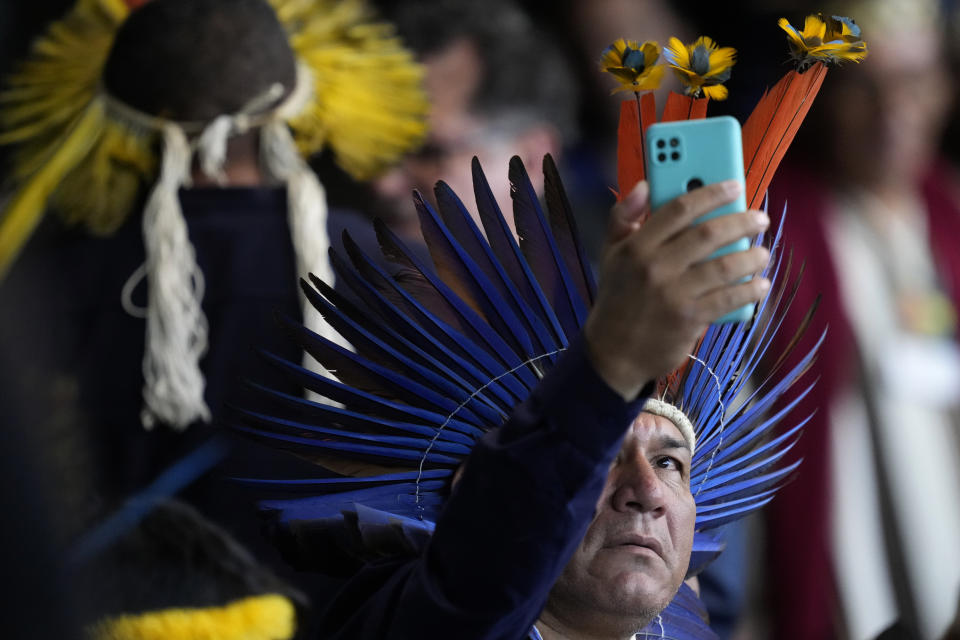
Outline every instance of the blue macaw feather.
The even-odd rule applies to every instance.
[[[485,424],[505,419],[505,412],[495,398],[484,392],[474,393],[470,386],[452,371],[435,362],[432,366],[423,366],[418,361],[407,356],[375,336],[362,325],[353,321],[320,295],[311,287],[303,283],[304,293],[316,310],[355,348],[357,355],[378,366],[407,373],[409,377],[416,376],[417,381],[454,402],[457,406],[461,405],[483,418]],[[315,342],[300,330],[289,328],[292,334],[308,352],[316,347]],[[339,372],[337,378],[349,383],[349,375],[344,375],[344,363],[340,362],[326,367]],[[292,327],[300,326],[290,319],[283,319],[284,323]],[[368,357],[370,353],[378,354],[374,358]],[[368,321],[367,326],[374,324]]]
[[[768,430],[773,427],[778,419],[783,417],[795,406],[798,400],[792,400],[791,405],[780,410],[777,416],[758,425],[757,423],[763,418],[765,409],[753,406],[737,415],[726,425],[721,437],[704,445],[698,453],[696,464],[700,464],[702,459],[708,456],[716,463],[718,455],[722,460],[750,452],[748,445],[757,442],[768,435]],[[763,396],[761,401],[755,404],[766,404],[775,401]],[[722,450],[717,450],[722,443]]]
[[[345,233],[344,244],[356,270],[350,268],[332,251],[331,256],[336,271],[358,296],[363,296],[367,303],[381,312],[390,324],[409,340],[418,344],[430,346],[432,355],[441,359],[445,354],[447,363],[469,379],[476,380],[478,387],[485,384],[500,384],[510,392],[518,402],[529,396],[529,390],[521,381],[511,374],[489,353],[425,308],[387,275],[361,251]],[[388,300],[384,295],[385,290],[394,294],[396,300]]]
[[[774,452],[762,457],[751,464],[723,473],[713,470],[705,471],[702,478],[697,484],[696,493],[700,493],[701,489],[708,490],[718,486],[725,485],[733,481],[756,477],[786,455],[796,443],[795,439]],[[450,445],[454,447],[463,445]]]
[[[737,448],[735,452],[728,452],[725,446],[713,459],[713,467],[710,473],[725,473],[743,467],[767,451],[781,447],[786,447],[791,438],[798,434],[809,418],[793,427],[786,432],[754,448],[750,449],[745,453],[739,453],[739,449],[743,448],[755,440],[760,440],[763,436],[744,438],[735,442],[731,448]],[[694,477],[690,481],[694,483]]]
[[[762,362],[773,342],[773,338],[778,334],[783,321],[783,314],[772,313],[761,329],[760,335],[755,338],[756,346],[751,352],[745,354],[747,359],[744,365],[745,369],[751,372]],[[775,294],[776,300],[774,309],[784,309],[789,307],[798,290],[799,276],[794,282],[785,304],[783,303],[782,298],[789,284],[788,282],[784,282]],[[745,379],[731,389],[731,393],[737,394],[745,383]],[[798,331],[802,333],[806,328],[803,324]],[[785,352],[792,352],[793,345]]]
[[[769,323],[768,305],[774,300],[773,309],[779,308],[779,300],[784,284],[777,293],[767,295],[759,303],[753,319],[746,323],[722,327],[712,326],[698,352],[698,357],[708,362],[718,362],[713,368],[715,373],[720,379],[730,381],[722,395],[722,404],[728,408],[753,372],[758,361],[757,352],[763,352],[756,348],[749,352],[750,346],[754,344],[756,333],[759,327],[767,327]],[[770,245],[771,257],[762,273],[774,282],[780,282],[779,276],[782,262],[782,235],[784,215],[781,215],[776,232]],[[711,397],[707,390],[716,391],[715,384],[711,385],[712,376],[706,376],[702,368],[693,380],[685,380],[683,387],[689,382],[695,389],[699,384],[699,391],[695,395],[696,399],[693,404],[698,415],[704,403]],[[758,234],[752,243],[755,247],[761,244],[765,234]],[[728,327],[730,338],[725,337],[722,332]],[[745,362],[744,357],[749,353],[752,357]],[[716,360],[718,353],[721,359]]]
[[[305,398],[288,394],[268,388],[253,382],[245,382],[247,387],[277,404],[291,408],[291,412],[306,419],[316,420],[321,424],[335,425],[345,428],[369,432],[389,430],[420,435],[430,438],[434,437],[470,446],[483,435],[483,431],[473,426],[458,422],[454,425],[447,424],[442,430],[435,426],[376,418],[341,407],[312,401]],[[460,431],[465,426],[469,427],[469,432]]]
[[[770,497],[765,499],[757,501],[753,504],[729,510],[723,513],[716,514],[697,519],[697,526],[704,528],[718,528],[742,518],[760,509],[770,502],[774,498]]]
[[[737,355],[737,361],[742,363],[742,370],[747,374],[738,377],[730,387],[724,399],[725,404],[733,401],[740,393],[746,383],[752,376],[755,369],[761,361],[773,337],[769,330],[778,310],[786,309],[789,305],[781,306],[783,292],[787,285],[792,263],[792,254],[788,255],[784,268],[784,251],[782,243],[782,234],[786,211],[783,209],[770,251],[772,257],[764,271],[764,276],[774,283],[779,283],[775,293],[766,295],[757,307],[756,321],[752,323],[743,343],[743,347]],[[751,345],[758,345],[748,352],[747,348]],[[783,278],[781,274],[783,268]]]
[[[286,479],[233,477],[230,481],[255,489],[269,489],[277,492],[316,495],[331,493],[342,494],[347,491],[376,487],[391,486],[391,490],[395,492],[397,484],[415,481],[420,478],[422,487],[427,480],[452,478],[454,471],[450,469],[430,469],[422,471],[408,471],[364,477],[341,476],[326,478],[294,478]]]
[[[517,364],[521,361],[512,351],[473,310],[444,285],[417,259],[410,257],[399,239],[382,225],[375,222],[375,229],[384,255],[394,260],[406,260],[410,266],[394,278],[390,278],[352,242],[344,245],[355,267],[394,305],[405,305],[404,312],[422,324],[425,320],[441,331],[436,335],[443,343],[463,356],[472,358],[491,377],[497,377],[509,371],[508,363]],[[522,380],[523,370],[517,373],[509,373],[502,380],[512,388],[518,384],[524,397],[532,386],[530,380]]]
[[[250,437],[271,441],[273,446],[307,456],[325,452],[335,452],[349,454],[352,458],[386,464],[417,463],[422,459],[433,464],[443,464],[456,467],[464,459],[439,453],[436,446],[427,451],[394,446],[382,446],[357,442],[347,442],[332,440],[320,440],[248,427],[243,425],[233,424],[230,428]],[[427,443],[423,443],[426,450]]]
[[[447,285],[485,319],[492,329],[506,340],[515,354],[527,359],[543,351],[535,351],[526,327],[514,312],[513,308],[502,295],[494,283],[456,240],[440,219],[438,215],[417,191],[414,195],[414,204],[419,216],[422,233],[434,263],[439,279]]]
[[[731,496],[739,496],[750,490],[760,491],[777,482],[793,471],[799,461],[787,467],[763,475],[745,479],[723,486],[715,486],[700,493],[697,497],[697,503],[706,503],[722,498],[727,498]]]
[[[771,388],[767,388],[766,380],[758,386],[742,405],[743,409],[733,416],[725,431],[736,433],[755,418],[758,413],[765,411],[804,373],[808,370],[810,364],[825,335],[823,334],[816,344],[792,370],[789,374],[781,378],[778,383]],[[697,462],[711,453],[714,443],[712,438],[704,441],[695,454],[693,461]],[[809,390],[808,389],[803,392],[804,396]]]
[[[322,427],[298,421],[284,419],[236,408],[235,412],[243,422],[265,428],[278,435],[295,435],[299,438],[312,441],[336,441],[380,444],[415,450],[424,450],[428,448],[432,451],[467,456],[471,450],[471,444],[458,443],[429,437],[425,438],[391,434],[391,429],[386,427],[378,433],[365,433],[359,431]]]
[[[564,347],[568,346],[571,336],[567,336],[538,281],[522,253],[510,227],[497,204],[478,160],[475,156],[472,162],[472,172],[478,212],[490,247],[498,261],[502,265],[523,298],[553,333],[555,342]]]
[[[689,412],[691,417],[697,416],[698,440],[705,438],[709,435],[708,425],[712,424],[701,415],[703,404],[710,402],[713,407],[718,397],[717,382],[707,369],[695,361],[692,366],[697,372],[688,383],[684,385],[681,395],[684,400],[684,409]],[[695,357],[708,363],[716,363],[720,357],[734,327],[731,323],[721,325],[711,325],[708,329]]]
[[[585,321],[587,312],[586,304],[577,291],[568,268],[559,252],[526,171],[520,159],[515,156],[510,161],[509,176],[514,207],[514,217],[521,250],[552,306],[566,335],[573,336],[577,334]]]
[[[420,494],[416,494],[415,484],[394,485],[300,498],[263,500],[258,503],[261,509],[272,511],[277,522],[284,523],[296,520],[308,521],[334,517],[338,521],[343,519],[343,514],[353,512],[357,503],[393,514],[416,518],[418,505],[434,512],[443,499],[438,493],[444,489],[446,482],[435,480],[420,483]],[[410,499],[401,502],[397,500],[397,495],[403,495]],[[425,522],[433,522],[433,519],[425,519]],[[330,522],[339,526],[339,522]]]
[[[381,248],[387,258],[401,254],[413,265],[415,273],[410,274],[417,283],[422,283],[425,288],[432,288],[438,295],[443,304],[449,305],[452,310],[473,335],[476,343],[485,345],[504,368],[510,370],[531,389],[537,385],[537,377],[524,365],[520,356],[512,350],[502,337],[498,334],[454,291],[421,263],[419,259],[405,248],[404,243],[381,221],[375,220],[374,225]],[[402,287],[413,293],[406,283],[401,283]],[[441,304],[436,298],[433,304]]]
[[[259,352],[267,363],[276,368],[289,379],[307,389],[335,401],[343,404],[353,411],[404,422],[414,421],[423,424],[439,426],[443,425],[469,434],[475,428],[455,418],[402,403],[391,401],[349,386],[311,371],[266,351]]]
[[[757,414],[757,420],[743,423],[743,431],[733,433],[723,447],[717,450],[716,455],[712,454],[714,466],[722,466],[732,461],[743,460],[766,447],[772,442],[780,444],[785,444],[784,436],[796,434],[803,428],[812,416],[812,414],[801,420],[772,440],[768,440],[778,421],[782,419],[794,409],[798,401],[794,399],[786,406],[778,410],[777,414],[766,418],[759,426],[752,426],[763,414]],[[813,388],[811,384],[807,391]]]
[[[387,366],[412,367],[424,378],[430,377],[432,383],[443,387],[453,385],[470,394],[475,393],[479,400],[488,404],[505,418],[513,400],[503,387],[497,384],[490,385],[481,390],[477,389],[477,383],[472,383],[450,367],[405,338],[390,327],[356,307],[321,280],[315,279],[314,283],[321,295],[318,300],[330,303],[324,305],[326,312],[321,311],[325,319],[346,338],[362,355]],[[316,308],[315,292],[311,293],[304,289],[307,297]],[[406,364],[404,359],[408,359],[411,364]]]
[[[546,153],[543,160],[544,186],[544,194],[549,221],[553,236],[559,251],[568,267],[579,294],[588,309],[592,307],[596,297],[596,284],[590,261],[579,235],[575,218],[556,166],[551,155]]]
[[[374,363],[291,320],[287,319],[283,326],[305,350],[318,362],[331,371],[335,371],[338,378],[347,385],[390,399],[403,399],[407,404],[449,415],[455,415],[463,421],[480,426],[503,418],[488,405],[477,402],[468,407],[438,392],[387,367]],[[474,412],[473,406],[481,410],[480,414]]]
[[[686,576],[687,578],[695,576],[700,573],[720,555],[725,547],[722,547],[716,551],[692,549]]]
[[[492,249],[462,202],[446,183],[439,181],[436,186],[435,191],[439,212],[444,224],[457,243],[467,252],[515,313],[525,324],[526,330],[535,342],[528,356],[546,353],[550,354],[549,361],[554,362],[558,356],[555,352],[560,348],[550,331],[520,293],[494,254]]]
[[[765,380],[754,389],[744,404],[745,408],[732,418],[728,427],[731,431],[735,432],[741,429],[743,425],[752,423],[757,415],[769,409],[808,369],[826,335],[825,331],[808,353],[784,376],[771,388],[769,384],[771,377]],[[802,392],[805,396],[809,391],[809,387]],[[695,458],[702,457],[699,451]]]
[[[775,495],[777,488],[770,488],[745,497],[737,498],[720,502],[706,503],[697,507],[697,516],[701,515],[705,516],[718,513],[736,506],[748,505]]]
[[[464,338],[459,352],[449,348],[438,340],[420,324],[387,301],[378,291],[338,258],[334,258],[334,265],[339,277],[352,289],[357,296],[363,298],[368,306],[378,307],[383,315],[372,312],[366,314],[372,326],[380,327],[401,343],[440,362],[453,371],[473,389],[483,387],[508,405],[515,403],[518,397],[525,397],[526,391],[518,381],[510,379],[485,381],[490,377],[471,357],[460,355],[477,348]],[[317,279],[313,284],[318,285],[322,282]],[[422,315],[426,319],[428,312],[424,311]],[[491,359],[488,363],[495,366],[495,362]],[[511,390],[509,382],[517,388]],[[384,318],[382,323],[377,320]]]

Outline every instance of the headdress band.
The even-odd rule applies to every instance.
[[[692,423],[683,411],[677,407],[662,400],[655,398],[649,398],[644,405],[643,411],[655,415],[665,418],[673,423],[681,433],[688,445],[691,455],[695,452],[695,431]]]

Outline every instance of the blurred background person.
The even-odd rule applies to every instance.
[[[387,26],[375,26],[371,9],[365,3],[288,3],[282,19],[267,0],[158,0],[144,3],[80,0],[41,36],[29,61],[6,64],[2,137],[7,161],[0,247],[0,369],[4,391],[0,404],[9,427],[35,433],[37,451],[53,451],[60,490],[98,513],[141,488],[172,461],[216,434],[229,404],[248,396],[244,378],[258,377],[298,395],[300,386],[265,368],[255,349],[262,348],[296,361],[300,352],[275,328],[274,313],[302,316],[297,276],[328,271],[323,189],[303,158],[328,145],[358,178],[370,177],[422,138],[426,111],[421,71]],[[237,440],[229,462],[187,490],[183,497],[263,554],[273,549],[260,541],[260,527],[249,493],[218,478],[297,463]],[[170,364],[175,375],[162,378],[145,360],[146,352],[161,363],[192,356],[194,362]],[[171,389],[186,393],[190,401],[145,406],[145,388],[169,401]],[[304,38],[301,30],[327,28],[320,39]],[[12,228],[29,230],[18,240]]]
[[[832,12],[856,17],[871,53],[860,67],[839,70],[827,81],[790,158],[793,171],[785,169],[771,187],[772,209],[789,204],[784,241],[806,268],[795,310],[822,294],[821,319],[829,324],[829,335],[814,367],[820,382],[803,404],[815,414],[798,445],[805,460],[796,478],[768,509],[768,590],[773,616],[772,636],[779,639],[874,638],[887,629],[890,637],[941,638],[953,617],[960,588],[960,500],[960,356],[957,339],[957,305],[960,299],[960,205],[955,177],[945,166],[938,149],[953,93],[944,44],[944,17],[937,2],[885,0],[834,4]]]
[[[578,88],[570,70],[567,55],[518,5],[508,0],[479,3],[458,0],[380,3],[385,16],[397,25],[399,34],[425,68],[424,84],[430,104],[427,139],[422,146],[372,183],[372,192],[361,193],[350,205],[364,217],[379,217],[414,248],[422,243],[417,215],[410,196],[416,188],[432,203],[434,184],[441,179],[463,198],[464,203],[476,216],[472,195],[471,158],[477,155],[500,206],[510,211],[511,203],[507,169],[511,156],[520,155],[538,191],[542,191],[542,174],[539,169],[544,155],[550,153],[560,162],[562,149],[577,139]],[[332,214],[332,225],[341,222],[374,257],[380,256],[367,222],[351,223],[349,211]],[[339,244],[339,229],[331,228],[332,243]]]

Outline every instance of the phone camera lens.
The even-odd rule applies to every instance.
[[[673,147],[677,147],[679,144],[679,139],[675,137],[670,139],[670,146]]]
[[[666,154],[664,153],[660,153],[657,157],[658,161],[663,162],[666,160]]]
[[[671,159],[674,160],[679,160],[680,158],[680,153],[676,151],[675,151],[671,153]]]
[[[656,141],[656,144],[657,148],[663,149],[666,145],[666,144],[665,140],[661,139],[660,139]]]

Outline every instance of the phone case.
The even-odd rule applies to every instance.
[[[734,117],[722,116],[695,120],[658,123],[650,126],[646,132],[646,159],[652,209],[656,208],[694,188],[730,179],[738,179],[743,187],[741,195],[735,202],[712,211],[698,218],[695,224],[717,216],[746,210],[745,188],[740,125]],[[750,304],[722,316],[716,323],[742,322],[751,319],[755,305]],[[710,258],[748,249],[751,241],[745,237],[714,252]]]

